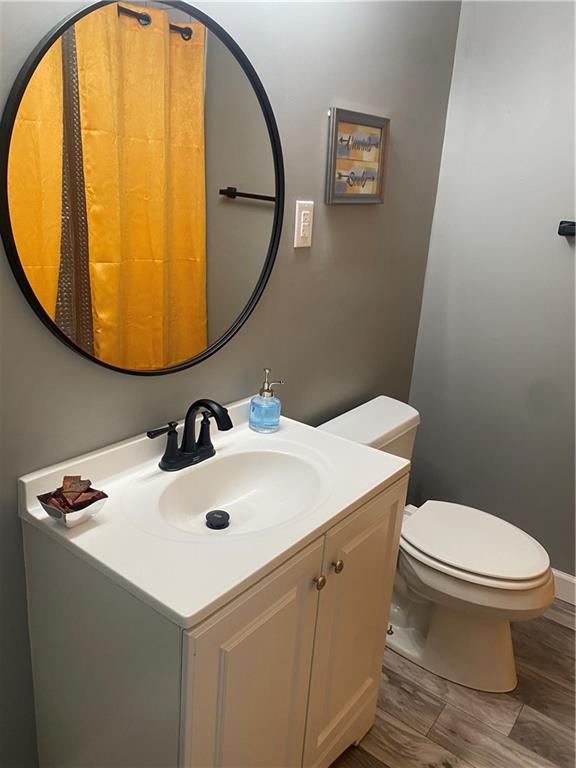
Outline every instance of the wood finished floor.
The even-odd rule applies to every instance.
[[[575,615],[573,606],[557,601],[544,616],[532,621],[512,625],[519,684],[515,691],[507,694],[493,694],[477,692],[446,681],[422,669],[390,650],[386,650],[383,664],[376,722],[359,746],[348,749],[330,768],[575,768],[574,744],[575,690],[574,685]]]

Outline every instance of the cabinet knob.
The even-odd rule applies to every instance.
[[[325,586],[327,581],[326,577],[324,575],[320,575],[320,576],[314,578],[313,581],[315,584],[318,591],[322,590]]]
[[[344,568],[344,561],[340,559],[339,559],[331,563],[333,567],[335,573],[337,574],[341,573]]]

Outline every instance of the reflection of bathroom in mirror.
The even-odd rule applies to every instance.
[[[273,197],[275,190],[274,164],[268,128],[255,91],[235,56],[215,34],[189,15],[160,3],[142,5],[111,3],[90,12],[67,29],[40,59],[21,99],[11,137],[8,165],[8,201],[11,224],[18,257],[28,283],[42,309],[72,344],[102,363],[126,370],[146,373],[176,367],[203,353],[229,331],[251,298],[265,265],[274,223],[275,202],[229,198],[218,193],[228,186]]]

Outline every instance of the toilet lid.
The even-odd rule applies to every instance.
[[[457,569],[496,579],[521,580],[534,578],[546,572],[550,565],[548,554],[538,542],[526,533],[508,522],[480,510],[462,505],[438,501],[428,501],[403,521],[402,539],[433,559]]]

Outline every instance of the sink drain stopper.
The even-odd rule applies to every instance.
[[[227,528],[229,526],[230,516],[228,513],[222,510],[216,510],[206,513],[206,526],[211,529],[218,530]]]

